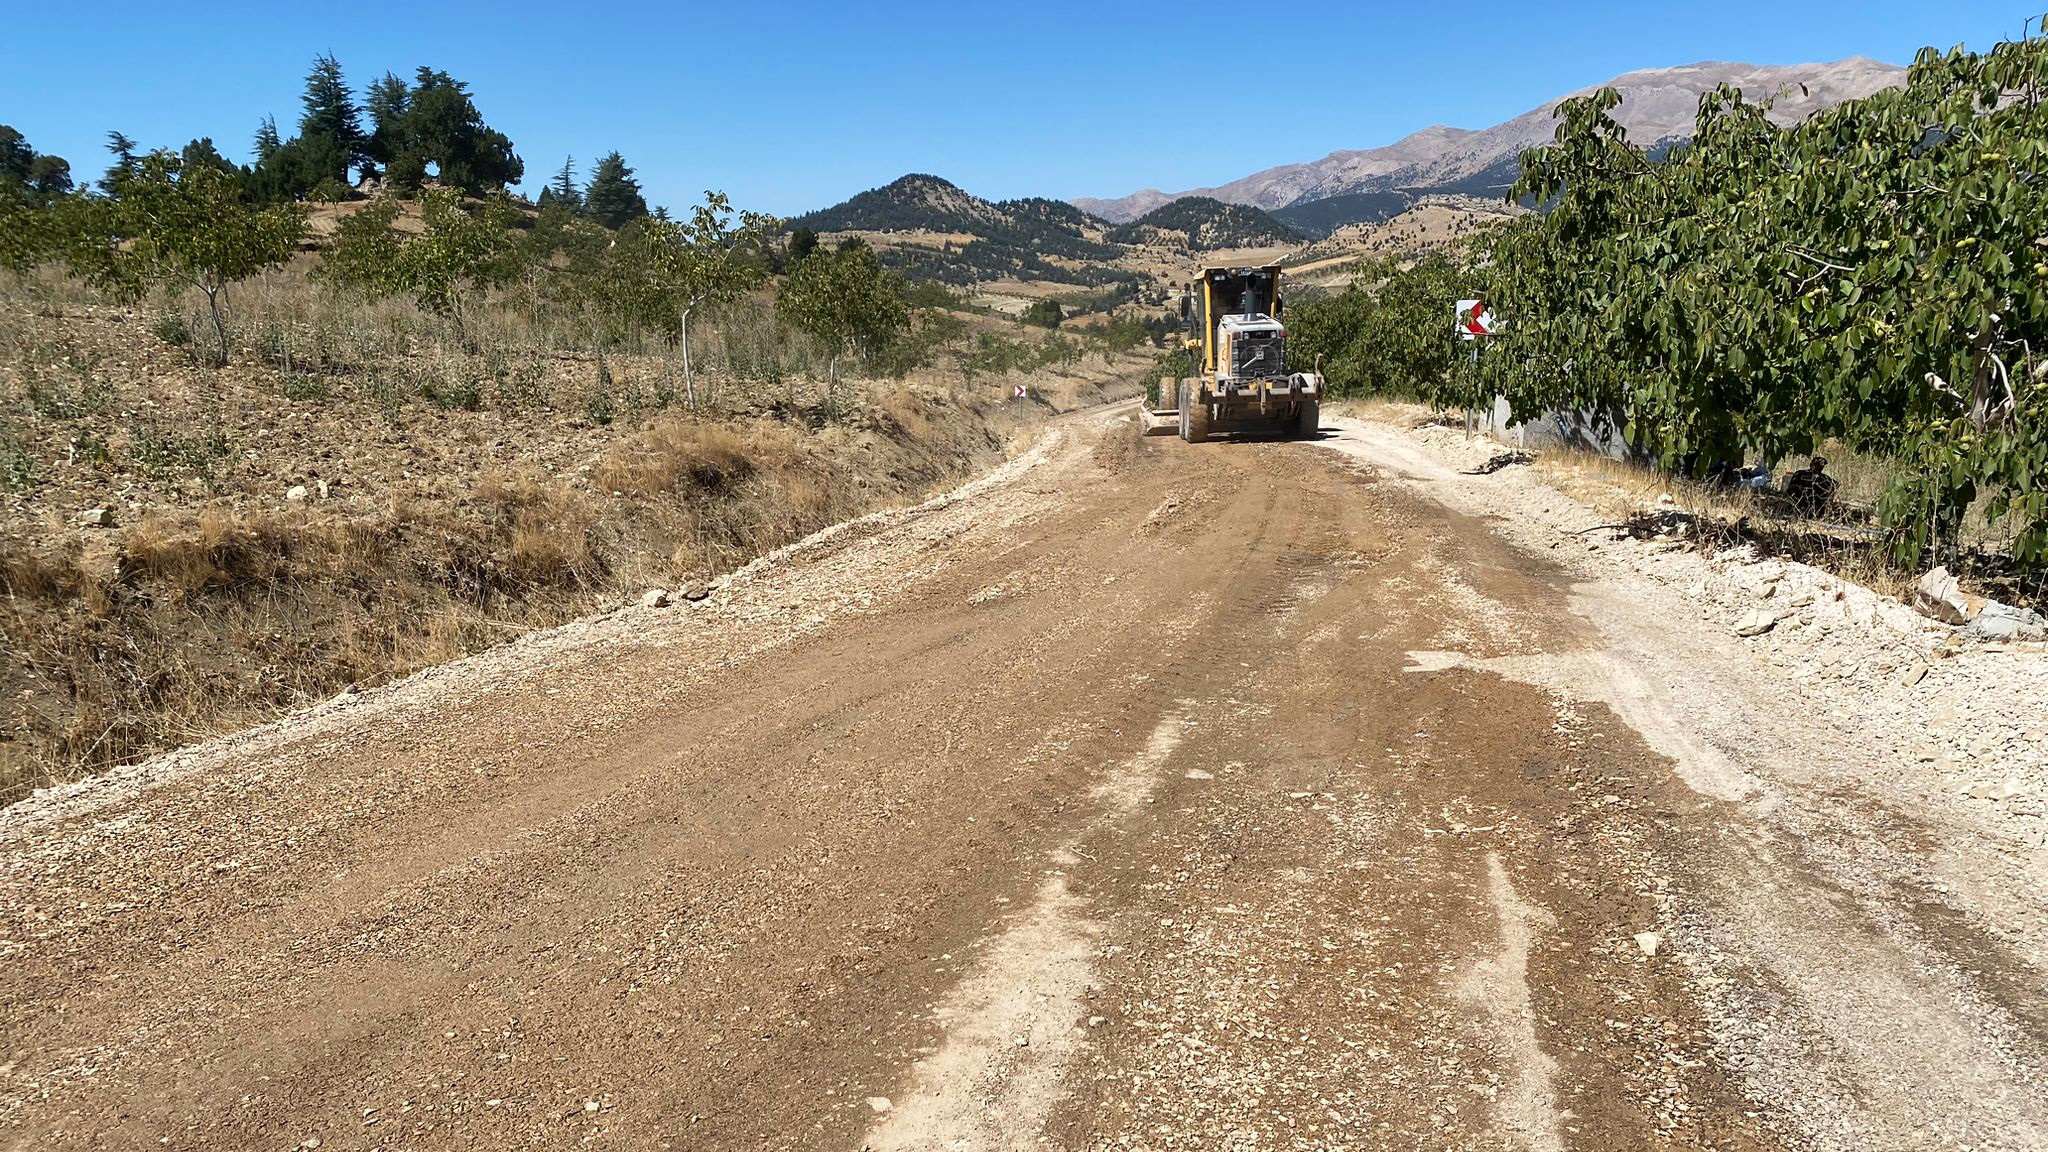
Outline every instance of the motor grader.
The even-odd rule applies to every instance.
[[[1316,433],[1324,383],[1320,373],[1287,371],[1280,265],[1256,268],[1207,268],[1182,292],[1181,307],[1190,374],[1178,380],[1162,377],[1157,399],[1140,402],[1144,435],[1177,435],[1194,444],[1220,433],[1249,432],[1308,437]]]

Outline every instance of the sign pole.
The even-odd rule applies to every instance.
[[[1498,320],[1483,299],[1474,298],[1457,301],[1454,314],[1454,325],[1459,337],[1472,345],[1469,359],[1472,390],[1466,416],[1466,440],[1470,440],[1475,436],[1479,420],[1480,384],[1478,370],[1480,337],[1493,335],[1498,329]]]

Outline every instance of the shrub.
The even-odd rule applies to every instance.
[[[482,393],[476,381],[466,373],[458,370],[438,380],[430,378],[422,383],[422,393],[424,397],[443,409],[467,411],[478,411],[482,405]]]
[[[156,482],[171,482],[189,475],[196,476],[210,487],[214,481],[216,468],[232,451],[225,433],[216,428],[205,433],[187,437],[166,431],[153,422],[142,422],[131,426],[130,458],[139,470]]]
[[[280,377],[280,392],[286,399],[294,401],[315,401],[328,399],[331,394],[330,385],[324,377],[312,373],[296,372],[285,372]]]
[[[192,336],[188,323],[182,315],[172,312],[167,312],[159,315],[154,324],[153,329],[155,336],[166,345],[174,347],[185,347],[191,344]]]
[[[1058,328],[1064,320],[1064,313],[1058,301],[1050,299],[1044,299],[1035,302],[1026,308],[1019,318],[1022,323],[1033,326],[1048,328]]]
[[[34,458],[22,442],[10,436],[0,438],[0,490],[15,492],[26,491],[36,483],[36,470]]]

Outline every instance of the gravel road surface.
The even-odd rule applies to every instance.
[[[1119,410],[1068,419],[1011,465],[925,507],[858,520],[750,566],[701,603],[625,610],[0,812],[0,1143],[24,1148],[1327,1149],[2019,1149],[2048,1147],[2041,878],[1975,829],[1915,806],[1727,633],[1627,570],[1602,585],[1490,509],[1484,491],[1396,429],[1335,420],[1320,443],[1142,441]]]

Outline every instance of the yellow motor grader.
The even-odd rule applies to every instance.
[[[1213,434],[1239,431],[1312,437],[1317,429],[1324,382],[1319,373],[1287,371],[1280,265],[1255,268],[1207,268],[1184,291],[1180,302],[1191,374],[1180,379],[1161,378],[1158,400],[1141,402],[1140,414],[1146,435],[1179,435],[1188,442],[1201,442]]]

